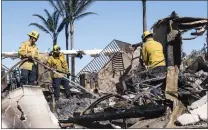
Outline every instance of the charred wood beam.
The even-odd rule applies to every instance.
[[[198,21],[205,20],[208,18],[204,18],[190,17],[182,17],[178,18],[172,20],[175,22],[178,23],[188,23]]]
[[[202,24],[206,24],[207,22],[207,20],[201,20],[192,22],[184,23],[180,23],[180,25],[189,25]]]
[[[71,117],[66,120],[59,120],[60,123],[82,123],[80,124],[85,123],[83,124],[95,121],[100,121],[113,120],[120,119],[133,118],[138,117],[151,118],[160,116],[165,112],[166,108],[166,106],[150,104],[146,105],[133,107],[129,109],[115,110],[108,112],[102,112],[90,114],[86,114],[81,116],[73,117]]]
[[[207,22],[207,27],[206,25],[207,35],[206,39],[207,45],[207,52],[206,57],[208,60],[208,20]]]
[[[207,89],[202,89],[204,90],[200,90],[188,91],[182,91],[182,92],[179,90],[178,94],[183,95],[189,95],[196,94],[208,91]]]
[[[160,77],[157,78],[153,78],[145,80],[141,82],[139,82],[139,84],[147,82],[160,81],[165,79],[167,77],[165,76],[163,77],[158,78]]]
[[[178,90],[178,77],[179,69],[181,62],[181,48],[182,40],[180,32],[179,34],[175,35],[175,39],[174,39],[170,41],[169,42],[167,38],[168,43],[167,46],[167,63],[168,71],[166,81],[165,95],[166,99],[173,101],[173,112],[170,116],[170,120],[167,125],[166,127],[169,128],[173,125],[176,119],[176,117],[180,115],[183,109],[182,108],[182,102],[181,105],[178,105],[178,95],[176,94],[173,96],[172,94],[166,93],[168,92],[177,92]],[[173,24],[169,26],[168,27],[167,31],[170,33],[173,30],[179,30],[180,28],[177,24],[173,22]],[[176,15],[173,17],[177,17]],[[171,22],[170,20],[169,23]]]
[[[192,40],[198,37],[199,36],[194,36],[196,37],[186,38],[182,38],[182,40]]]
[[[204,26],[206,23],[198,23],[200,24],[192,25],[183,25],[179,24],[178,26],[180,30],[189,30],[193,29]]]

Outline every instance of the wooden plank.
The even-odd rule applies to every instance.
[[[174,128],[175,127],[174,123],[177,119],[182,113],[185,109],[185,107],[182,102],[178,101],[175,107],[174,108],[174,109],[170,117],[170,119],[168,123],[165,127],[166,128]]]
[[[177,66],[172,66],[168,67],[168,70],[166,82],[166,88],[165,93],[166,99],[168,99],[172,101],[173,101],[173,111],[170,116],[170,120],[166,126],[165,128],[172,128],[174,127],[174,123],[176,120],[182,113],[185,108],[182,102],[178,100],[178,75],[179,71]]]
[[[177,66],[170,66],[169,68],[168,66],[168,71],[166,81],[166,86],[165,93],[166,99],[168,99],[172,101],[176,100],[178,96],[177,91],[178,93],[178,76],[179,70]]]

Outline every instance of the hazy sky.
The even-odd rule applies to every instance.
[[[73,49],[95,49],[93,48],[101,49],[108,45],[113,39],[116,39],[133,44],[141,41],[142,29],[142,2],[138,1],[96,1],[89,9],[88,11],[96,12],[99,15],[93,15],[85,18],[75,23],[75,32],[74,36],[75,48]],[[32,14],[40,14],[45,16],[44,8],[51,12],[54,10],[51,6],[48,1],[2,1],[2,51],[17,51],[21,43],[22,42],[28,40],[27,33],[32,30],[36,30],[40,32],[40,37],[37,43],[37,45],[40,51],[44,51],[52,47],[52,40],[50,35],[46,34],[38,29],[32,26],[27,26],[32,22],[42,22],[36,17],[32,16]],[[166,1],[147,1],[147,24],[148,30],[159,19],[163,18],[171,14],[171,12],[175,10],[180,16],[201,17],[207,17],[207,1]],[[202,48],[205,41],[205,35],[201,36],[203,37],[199,37],[195,40],[187,41],[183,41],[183,45],[184,51],[189,53],[193,49],[198,49]],[[79,72],[81,68],[88,64],[92,59],[92,58],[88,56],[84,56],[81,60],[76,58],[76,72]],[[65,37],[64,31],[59,34],[57,43],[61,46],[62,49],[65,49]],[[2,62],[9,67],[13,65],[17,61],[7,59]]]

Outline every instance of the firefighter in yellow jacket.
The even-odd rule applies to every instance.
[[[35,31],[33,31],[28,34],[30,40],[23,42],[19,48],[18,53],[21,59],[26,58],[30,59],[27,61],[21,65],[20,64],[21,72],[21,80],[20,78],[21,85],[27,85],[25,84],[31,85],[35,85],[36,76],[37,72],[37,64],[31,59],[35,58],[38,59],[39,57],[39,53],[38,49],[36,45],[36,41],[37,41],[39,37],[39,33]]]
[[[143,43],[142,50],[142,58],[145,64],[150,69],[149,74],[149,76],[153,78],[153,77],[162,76],[166,70],[166,66],[165,59],[163,51],[163,47],[161,43],[158,42],[153,39],[153,34],[149,31],[145,31],[142,36]]]
[[[163,51],[163,47],[161,43],[158,42],[153,39],[153,34],[148,31],[145,31],[142,36],[142,44],[136,44],[132,45],[133,47],[142,46],[142,59],[145,65],[148,70],[146,74],[148,78],[153,78],[162,77],[166,75],[166,66],[165,59]],[[155,95],[157,95],[159,93],[158,89],[153,89],[151,92]]]
[[[54,90],[55,100],[58,100],[59,99],[60,91],[60,84],[61,86],[62,84],[65,89],[66,93],[66,97],[68,98],[70,97],[69,88],[69,81],[64,78],[63,77],[67,74],[71,75],[70,74],[68,68],[68,66],[63,53],[60,52],[60,47],[57,45],[56,44],[53,48],[53,50],[52,54],[49,58],[47,62],[48,66],[49,66],[53,69],[59,71],[57,72],[61,72],[59,74],[55,73],[52,74],[53,82],[53,86]]]
[[[165,59],[163,51],[163,47],[161,43],[158,42],[153,39],[153,34],[149,31],[145,31],[142,36],[142,43],[134,44],[131,46],[134,47],[142,46],[142,60],[147,68],[149,68],[148,73],[149,77],[151,78],[156,77],[162,73],[166,71],[166,66]]]
[[[163,51],[163,47],[162,44],[158,42],[153,39],[153,34],[148,31],[145,31],[143,35],[142,36],[143,43],[142,50],[142,57],[145,63],[149,68],[153,68],[161,66],[165,66],[166,65],[165,63]]]

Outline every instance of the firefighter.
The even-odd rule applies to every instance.
[[[163,51],[163,47],[161,43],[158,42],[153,39],[153,34],[149,31],[145,31],[142,36],[143,43],[142,48],[142,58],[145,64],[149,69],[149,75],[151,78],[161,76],[160,74],[164,74],[164,73],[166,70],[166,66],[165,59]]]
[[[52,54],[49,58],[47,62],[47,65],[51,67],[53,69],[61,73],[56,74],[58,73],[53,73],[52,75],[53,85],[55,98],[56,102],[59,98],[60,92],[60,85],[64,85],[63,86],[65,89],[66,94],[66,98],[69,98],[70,97],[69,88],[69,81],[64,78],[67,74],[68,77],[70,74],[68,68],[68,66],[63,53],[60,52],[60,48],[61,49],[58,45],[55,45],[53,48]]]
[[[28,34],[29,38],[29,40],[22,43],[20,47],[19,48],[18,52],[19,56],[21,59],[28,58],[29,60],[24,63],[21,65],[20,66],[21,72],[21,76],[20,83],[21,81],[21,86],[24,85],[35,85],[37,70],[37,63],[36,63],[32,60],[33,58],[38,59],[39,59],[39,53],[38,49],[36,45],[36,43],[39,37],[39,33],[37,31],[33,31]]]
[[[149,31],[145,31],[142,36],[142,42],[141,46],[140,44],[141,43],[132,45],[132,47],[142,46],[142,61],[146,69],[148,70],[146,74],[147,78],[153,78],[162,77],[166,75],[166,66],[165,59],[163,51],[163,47],[161,43],[158,42],[153,39],[153,34]],[[150,92],[153,93],[155,95],[159,94],[159,90],[158,89],[154,89]]]

